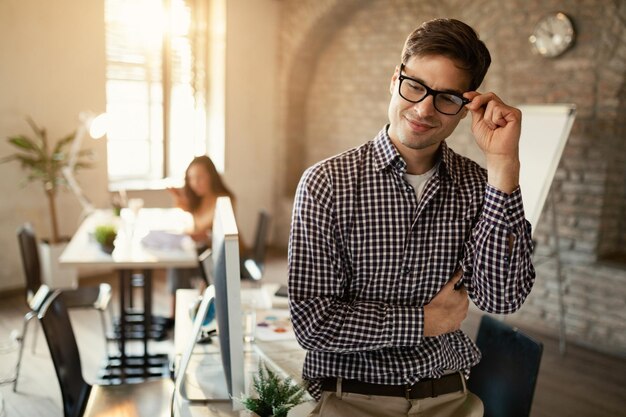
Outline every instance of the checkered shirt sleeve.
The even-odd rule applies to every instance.
[[[320,380],[325,377],[340,377],[381,384],[411,384],[421,379],[441,376],[446,369],[467,371],[480,359],[480,352],[462,330],[435,337],[423,337],[423,308],[459,268],[463,268],[463,279],[472,300],[480,308],[490,312],[507,313],[519,309],[535,281],[531,259],[530,224],[525,220],[520,190],[507,195],[488,185],[485,171],[472,161],[456,154],[442,143],[440,167],[427,185],[418,203],[412,187],[402,178],[407,166],[391,143],[385,127],[373,141],[314,165],[303,174],[296,193],[289,245],[289,275],[290,307],[297,340],[307,351],[302,377],[310,382],[309,392],[317,399],[320,394]]]

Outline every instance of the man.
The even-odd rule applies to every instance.
[[[390,84],[389,122],[371,142],[314,165],[304,173],[296,193],[289,252],[289,280],[290,308],[298,342],[308,351],[302,373],[312,395],[320,401],[312,415],[371,416],[389,415],[452,416],[482,416],[482,402],[464,387],[470,368],[480,360],[480,353],[473,342],[459,328],[468,311],[469,297],[482,310],[494,313],[516,312],[531,290],[535,275],[531,260],[531,225],[525,220],[518,181],[519,169],[518,146],[522,112],[505,104],[493,93],[477,92],[491,62],[489,51],[471,27],[457,20],[438,19],[424,23],[408,37]],[[444,141],[469,112],[472,118],[472,132],[487,161],[487,170],[450,150]]]

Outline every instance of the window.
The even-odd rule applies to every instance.
[[[157,180],[171,176],[180,177],[193,156],[207,153],[206,98],[207,28],[207,2],[184,0],[105,0],[107,70],[106,97],[110,124],[108,134],[108,173],[110,182],[130,180]]]

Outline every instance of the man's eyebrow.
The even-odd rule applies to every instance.
[[[402,75],[405,78],[407,78],[420,83],[427,86],[432,89],[433,88],[428,85],[423,79],[416,77],[407,75],[405,68]],[[455,95],[462,96],[464,92],[459,90],[453,89],[447,89],[437,90],[433,89],[434,90],[438,92],[446,93],[450,93]]]

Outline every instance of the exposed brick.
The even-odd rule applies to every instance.
[[[279,212],[285,214],[277,222],[286,242],[294,185],[305,166],[370,139],[387,120],[389,78],[398,62],[404,37],[419,23],[433,17],[448,16],[460,18],[476,28],[492,52],[493,63],[481,90],[491,90],[510,103],[542,103],[571,102],[577,104],[577,117],[557,170],[551,193],[556,200],[560,257],[564,266],[567,337],[608,350],[626,352],[626,269],[596,262],[605,254],[621,251],[626,247],[626,140],[626,92],[624,88],[626,68],[626,2],[607,0],[512,0],[504,2],[493,0],[466,2],[453,0],[282,0],[281,5],[280,52],[280,134],[284,144],[286,188]],[[578,30],[576,46],[557,59],[544,59],[531,53],[527,39],[528,33],[542,16],[555,9],[564,10],[573,18]],[[537,282],[526,303],[513,318],[526,324],[558,331],[559,315],[556,273],[553,259],[537,267]],[[534,234],[536,242],[535,259],[552,255],[555,240],[550,222],[550,211],[545,207]],[[449,140],[454,149],[479,159],[465,119]]]

